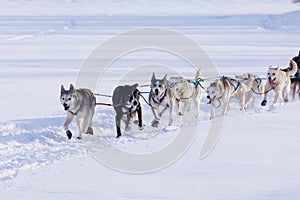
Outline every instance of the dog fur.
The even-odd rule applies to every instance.
[[[154,116],[154,119],[151,124],[154,127],[158,127],[161,118],[166,111],[169,110],[169,121],[168,125],[171,126],[173,122],[173,118],[172,114],[173,108],[173,103],[174,97],[172,92],[167,83],[167,75],[165,75],[162,79],[158,79],[156,78],[154,72],[151,79],[151,88],[149,96],[149,103],[151,107],[152,112]],[[160,107],[164,107],[163,108],[160,112]]]
[[[267,72],[267,81],[265,85],[265,91],[269,91],[273,89],[275,93],[273,104],[275,104],[279,101],[280,102],[288,102],[289,100],[289,96],[291,88],[291,81],[290,76],[292,76],[296,74],[298,68],[296,62],[292,60],[290,60],[290,64],[292,65],[292,69],[289,71],[285,72],[281,70],[278,66],[276,67],[270,66],[268,71]],[[262,106],[266,106],[267,102],[268,94],[268,92],[264,94],[264,99],[261,104]]]
[[[120,86],[116,87],[114,91],[113,90],[112,100],[114,109],[116,113],[115,121],[116,123],[117,134],[117,138],[121,136],[122,135],[121,130],[121,122],[122,118],[125,123],[125,129],[126,131],[130,129],[130,124],[136,117],[136,113],[138,116],[138,125],[141,131],[143,129],[142,118],[142,109],[139,100],[139,90],[137,89],[138,85],[139,84],[135,84],[133,85],[128,85]]]
[[[210,108],[211,112],[210,119],[213,119],[215,116],[215,102],[217,99],[222,107],[221,115],[226,115],[229,104],[230,98],[234,97],[237,98],[241,108],[241,110],[245,110],[245,104],[246,88],[245,84],[239,82],[239,81],[225,77],[216,80],[210,84],[207,90],[208,94],[207,98],[209,99],[209,104],[211,104]]]
[[[61,89],[60,101],[63,106],[67,116],[65,122],[63,126],[69,140],[70,139],[72,138],[72,133],[69,129],[68,127],[74,117],[76,117],[76,121],[79,131],[78,139],[82,139],[82,134],[85,134],[84,133],[93,135],[92,123],[93,115],[94,117],[96,99],[92,92],[88,89],[77,89],[75,90],[73,85],[71,83],[69,91],[68,89],[67,91],[62,84]]]
[[[255,101],[255,94],[257,94],[261,96],[262,99],[263,97],[264,89],[264,85],[261,78],[257,75],[256,75],[249,73],[245,73],[243,74],[236,74],[235,77],[243,83],[245,84],[246,92],[245,107],[248,108],[250,107],[250,104],[253,108]]]
[[[170,81],[171,81],[171,85],[173,80],[175,85],[171,88],[175,97],[175,107],[176,105],[178,115],[184,115],[185,111],[189,111],[191,108],[192,101],[193,103],[195,108],[196,114],[196,119],[199,115],[199,108],[202,92],[202,88],[198,85],[196,85],[192,82],[183,78],[184,77],[172,77]],[[201,71],[202,70],[198,69],[195,76],[194,80],[196,80],[200,79],[200,75]],[[180,111],[180,103],[183,103],[183,107]]]

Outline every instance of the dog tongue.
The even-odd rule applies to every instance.
[[[212,102],[212,100],[210,98],[207,104],[211,104]]]
[[[270,83],[273,87],[275,84],[274,80],[269,80]]]

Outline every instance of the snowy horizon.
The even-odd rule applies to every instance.
[[[86,0],[82,1],[78,0],[43,0],[45,1],[34,0],[27,1],[19,0],[15,1],[3,0],[0,9],[0,16],[24,16],[47,15],[53,16],[58,15],[66,16],[75,14],[79,16],[131,16],[222,16],[229,15],[252,14],[280,14],[300,10],[300,3],[296,4],[291,0],[231,0],[227,1],[221,0],[181,0],[171,1],[165,0],[157,1],[128,0],[124,1],[114,0],[115,1],[107,0],[96,1],[94,0]]]

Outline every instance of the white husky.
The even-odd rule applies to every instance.
[[[215,107],[222,107],[222,110],[221,115],[225,115],[227,111],[229,104],[230,99],[231,97],[235,97],[237,98],[241,108],[241,110],[245,110],[245,102],[246,88],[245,84],[241,83],[235,79],[231,79],[227,77],[223,77],[220,79],[216,80],[210,84],[207,90],[208,94],[207,98],[209,99],[209,104],[211,104],[211,115],[210,117],[211,119],[215,117]]]
[[[254,107],[255,99],[255,94],[257,94],[261,96],[261,98],[263,98],[264,90],[264,85],[261,78],[257,75],[249,73],[245,73],[240,75],[236,74],[235,77],[243,83],[245,84],[246,88],[246,94],[245,107],[247,108],[251,106],[249,106],[250,104],[253,108]]]
[[[288,102],[288,98],[290,94],[291,87],[291,83],[290,76],[292,76],[296,74],[298,68],[296,63],[292,60],[290,60],[291,66],[292,66],[292,70],[285,72],[281,70],[280,70],[278,66],[276,67],[270,66],[268,71],[267,74],[267,79],[268,79],[265,85],[265,91],[268,91],[274,90],[275,94],[275,98],[274,99],[273,104],[277,103],[277,101],[283,102]],[[264,99],[261,103],[262,106],[266,106],[267,102],[268,92],[264,93]]]
[[[82,140],[82,134],[86,133],[87,134],[93,134],[92,124],[92,120],[94,113],[95,109],[96,99],[92,92],[88,89],[77,89],[75,90],[73,85],[71,84],[69,90],[65,90],[64,86],[62,84],[61,88],[61,92],[60,99],[61,103],[66,111],[67,117],[63,127],[65,129],[68,139],[72,139],[72,133],[69,129],[68,127],[74,117],[76,117],[76,121],[79,129],[79,134],[77,138]]]
[[[202,93],[202,89],[199,84],[200,78],[200,69],[198,69],[196,73],[195,78],[192,80],[187,80],[182,77],[171,77],[170,81],[171,87],[175,97],[175,103],[177,110],[178,115],[184,115],[185,111],[188,110],[188,112],[191,108],[192,101],[193,102],[195,111],[196,113],[196,117],[198,117],[199,113],[199,106]],[[181,110],[180,107],[180,102],[184,103],[183,104],[183,108]]]

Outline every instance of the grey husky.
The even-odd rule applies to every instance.
[[[88,89],[77,89],[75,90],[73,85],[71,83],[69,91],[68,89],[67,91],[62,84],[61,89],[61,91],[60,100],[66,112],[67,116],[66,120],[63,126],[66,132],[68,139],[72,139],[72,133],[69,129],[68,127],[75,116],[76,118],[76,122],[79,129],[79,134],[77,138],[78,139],[82,139],[82,134],[89,134],[93,135],[92,123],[92,119],[95,111],[96,99],[92,92]]]
[[[156,78],[154,73],[153,73],[151,81],[151,88],[149,96],[149,103],[151,106],[152,111],[154,116],[154,119],[151,124],[154,127],[158,127],[159,122],[163,114],[169,109],[169,121],[168,125],[171,126],[173,121],[172,113],[173,109],[173,106],[174,96],[171,90],[168,86],[167,81],[167,75],[165,75],[162,79],[158,79]],[[163,108],[160,112],[160,107],[164,107]]]

